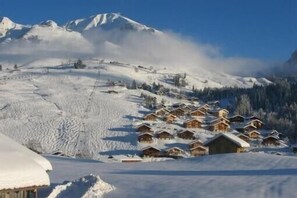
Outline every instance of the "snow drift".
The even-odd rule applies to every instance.
[[[64,184],[56,186],[48,197],[49,198],[61,198],[65,197],[78,198],[100,198],[105,194],[115,189],[115,187],[103,181],[99,176],[95,176],[91,174],[91,175],[86,176],[72,182],[65,182]]]

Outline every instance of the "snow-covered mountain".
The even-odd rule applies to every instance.
[[[91,16],[87,18],[79,19],[71,21],[65,24],[64,27],[65,27],[69,30],[80,32],[83,32],[92,30],[96,29],[105,30],[114,30],[143,31],[154,32],[158,30],[156,30],[134,21],[128,18],[115,13],[106,13],[104,14],[100,14]]]

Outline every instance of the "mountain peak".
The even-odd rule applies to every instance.
[[[48,21],[44,21],[40,23],[42,25],[52,27],[57,27],[58,26],[56,22],[52,20],[46,20]]]
[[[7,17],[0,17],[0,29],[9,29],[14,27],[15,25],[16,24]]]
[[[87,18],[74,20],[69,22],[65,25],[66,28],[75,31],[82,32],[95,29],[110,30],[116,29],[125,30],[142,31],[142,30],[155,32],[155,30],[132,20],[119,14],[120,13],[103,13],[105,14],[101,14],[93,15]]]

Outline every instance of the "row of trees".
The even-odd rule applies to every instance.
[[[297,141],[297,77],[290,77],[288,78],[278,78],[272,79],[274,83],[267,86],[258,86],[256,85],[251,88],[226,88],[220,89],[206,88],[203,90],[194,90],[193,95],[206,102],[216,100],[220,100],[222,105],[232,113],[244,115],[249,115],[254,114],[264,120],[266,129],[275,129],[284,133],[293,141]]]

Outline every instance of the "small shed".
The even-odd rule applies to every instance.
[[[158,117],[155,113],[150,113],[146,115],[142,118],[145,120],[148,121],[156,121]]]
[[[161,154],[161,150],[157,148],[152,146],[147,146],[149,147],[146,147],[142,149],[142,153],[144,157],[159,157]]]
[[[185,128],[201,128],[201,126],[202,122],[200,120],[194,119],[190,119],[192,120],[185,121],[183,125],[184,125]]]
[[[203,142],[201,140],[197,139],[189,143],[189,148],[191,148],[189,149],[194,148],[198,146],[203,146]]]
[[[239,115],[236,115],[231,117],[230,116],[229,121],[232,123],[243,123],[245,119],[243,116]]]
[[[164,130],[157,132],[157,135],[156,136],[158,139],[167,140],[173,139],[174,137],[170,132]]]
[[[206,155],[207,153],[207,148],[201,145],[199,146],[197,146],[190,149],[190,152],[191,156],[199,156]]]
[[[152,143],[153,141],[153,135],[150,133],[143,133],[138,136],[138,141],[142,143]]]
[[[191,131],[187,130],[186,130],[179,132],[177,135],[178,137],[182,139],[186,139],[190,140],[195,139],[194,135],[195,133]]]
[[[263,138],[262,143],[263,145],[268,146],[276,146],[280,145],[279,139],[277,137],[273,136],[270,136]]]
[[[221,133],[208,140],[204,145],[209,147],[209,155],[213,154],[232,153],[239,153],[243,152],[248,148],[250,147],[249,143],[241,139],[235,135],[230,133]]]
[[[173,147],[168,149],[164,152],[168,155],[173,156],[181,155],[185,153],[186,152],[182,149],[178,147]]]
[[[138,128],[136,128],[138,132],[145,133],[147,132],[152,133],[153,131],[151,127],[146,124],[142,124],[140,125],[136,127]]]

